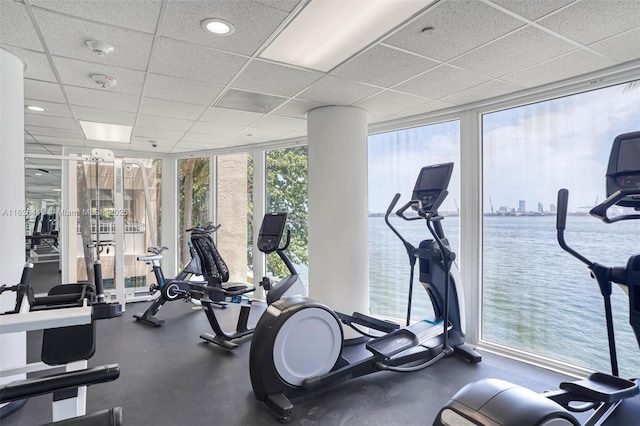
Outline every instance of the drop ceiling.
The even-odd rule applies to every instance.
[[[322,105],[352,105],[368,110],[370,124],[441,110],[535,87],[630,62],[637,67],[640,56],[640,0],[440,0],[327,73],[260,59],[259,54],[305,5],[308,0],[210,0],[206,1],[142,0],[131,1],[111,0],[0,0],[0,46],[25,61],[25,103],[47,108],[41,113],[25,111],[25,140],[28,153],[60,153],[62,146],[99,147],[159,154],[195,152],[304,137],[306,133],[305,112]],[[87,141],[80,128],[79,119],[134,126],[130,145]],[[212,17],[224,18],[235,26],[234,34],[219,38],[200,29],[201,20]],[[85,45],[86,40],[102,40],[116,47],[114,52],[104,57],[95,56]],[[101,89],[89,76],[97,73],[115,77],[119,83],[111,89]]]

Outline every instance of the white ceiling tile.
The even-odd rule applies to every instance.
[[[327,75],[315,83],[298,96],[301,99],[313,101],[328,105],[350,105],[358,101],[379,91],[380,89],[362,84],[349,80],[333,76]]]
[[[264,141],[273,141],[285,138],[287,134],[291,133],[294,130],[284,130],[276,128],[268,128],[250,127],[245,129],[243,132],[249,140]]]
[[[125,143],[115,142],[110,142],[94,140],[87,140],[86,145],[90,147],[106,149],[113,150],[125,149],[129,149],[130,145],[130,142]]]
[[[152,139],[159,139],[178,140],[184,135],[185,131],[179,131],[173,130],[152,128],[137,126],[135,126],[133,130],[133,136],[138,137],[145,140]]]
[[[192,144],[195,145],[208,145],[206,146],[218,145],[228,140],[238,132],[229,133],[211,134],[200,133],[194,132],[190,132],[185,135],[185,137],[180,141],[180,145],[185,146]]]
[[[365,99],[356,103],[355,106],[362,108],[368,111],[372,111],[383,114],[392,115],[419,105],[423,104],[429,100],[416,96],[387,90]]]
[[[147,34],[100,24],[36,9],[34,13],[45,38],[47,42],[47,47],[52,55],[78,59],[99,64],[142,70],[146,70],[151,52],[153,37]],[[113,46],[115,51],[103,57],[98,57],[84,44],[88,40],[97,40],[105,42]]]
[[[135,113],[113,110],[101,109],[82,106],[73,106],[72,108],[76,119],[87,121],[133,126],[135,122],[136,117]]]
[[[25,98],[36,100],[40,100],[61,103],[66,103],[66,100],[62,91],[59,85],[54,83],[39,81],[38,80],[24,79],[24,90]]]
[[[149,150],[153,150],[155,149],[148,140],[153,140],[155,144],[157,144],[159,148],[170,150],[172,146],[176,144],[179,138],[172,139],[160,138],[141,137],[137,136],[133,136],[131,141],[131,145],[139,148],[137,149],[143,150],[147,149]]]
[[[159,16],[162,0],[137,0],[133,1],[111,0],[90,1],[84,0],[30,0],[30,3],[36,6],[91,20],[151,33],[155,32]]]
[[[20,47],[32,50],[43,52],[44,50],[33,24],[28,14],[24,4],[10,1],[4,0],[0,2],[0,42],[7,45]]]
[[[281,10],[287,12],[291,12],[295,7],[302,0],[252,0],[252,1],[263,4],[267,6]]]
[[[210,105],[222,91],[223,86],[219,86],[191,80],[186,80],[172,77],[149,73],[146,80],[143,95],[147,97],[203,105]]]
[[[137,126],[145,127],[149,127],[161,129],[184,131],[188,130],[195,122],[191,120],[187,120],[165,117],[151,115],[139,114],[136,123]]]
[[[308,86],[315,81],[322,77],[321,73],[313,71],[303,70],[258,60],[252,60],[248,66],[244,69],[237,79],[233,81],[232,86],[237,88],[264,93],[286,96],[292,96]]]
[[[489,80],[486,77],[447,65],[442,65],[406,82],[394,87],[394,89],[407,93],[434,99],[438,99],[483,83]]]
[[[440,99],[442,101],[456,105],[462,105],[485,99],[490,99],[505,94],[515,92],[522,89],[522,87],[509,83],[493,80],[488,82]]]
[[[159,142],[155,148],[150,143],[145,141],[144,143],[137,143],[131,142],[129,145],[129,151],[149,153],[153,153],[150,155],[159,154],[164,154],[172,152],[172,147],[174,146],[175,142],[168,144],[163,144]]]
[[[259,128],[276,129],[279,131],[290,132],[298,129],[301,127],[306,127],[306,120],[304,119],[283,117],[279,116],[268,115],[263,118],[257,122],[253,123],[251,127]]]
[[[522,21],[508,15],[480,1],[474,0],[443,0],[427,10],[423,15],[401,30],[384,40],[384,43],[405,49],[437,60],[446,61],[468,51],[524,25]],[[434,27],[434,31],[422,32],[424,27]]]
[[[12,53],[24,62],[26,68],[24,71],[24,77],[32,79],[53,82],[57,82],[57,80],[47,58],[46,54],[11,46],[5,46],[6,50]]]
[[[213,123],[197,122],[191,129],[182,139],[197,142],[207,141],[208,139],[203,140],[203,138],[211,136],[232,136],[242,131],[246,127],[237,125],[227,124]]]
[[[31,125],[35,126],[48,127],[59,129],[73,129],[77,130],[77,126],[74,119],[68,118],[48,116],[45,116],[28,113],[24,115],[24,123],[26,127]]]
[[[54,116],[72,118],[71,112],[67,104],[61,103],[48,102],[39,100],[25,99],[24,101],[25,107],[28,105],[40,106],[46,109],[46,111],[34,114]]]
[[[271,112],[272,115],[306,119],[306,113],[312,109],[325,105],[323,103],[307,101],[299,99],[291,99]]]
[[[408,53],[386,46],[378,45],[360,54],[334,69],[331,74],[347,78],[352,80],[364,82],[384,87],[390,87],[434,67],[440,63]]]
[[[54,64],[57,69],[63,84],[68,85],[79,86],[94,89],[100,87],[89,77],[93,74],[102,74],[110,76],[117,80],[116,86],[108,89],[102,89],[106,91],[139,95],[142,91],[145,76],[144,72],[124,68],[120,68],[77,60],[58,57],[53,57]]]
[[[176,118],[190,120],[195,120],[203,113],[207,106],[202,105],[190,104],[178,102],[149,98],[144,97],[142,100],[140,108],[140,112],[145,114]]]
[[[230,124],[244,126],[248,125],[254,122],[264,116],[264,114],[248,111],[237,110],[215,107],[211,107],[204,113],[199,121],[223,124]]]
[[[415,115],[424,114],[448,108],[455,105],[451,104],[437,100],[435,100],[418,106],[410,110],[404,111],[395,115],[394,114],[394,118],[407,117],[413,116]]]
[[[640,1],[634,0],[613,0],[609,1],[591,0],[586,0],[572,4],[568,7],[538,21],[543,26],[580,43],[587,45],[610,37],[639,26],[640,22]]]
[[[255,2],[239,1],[209,0],[211,1],[174,1],[168,2],[162,23],[158,32],[162,36],[193,42],[212,47],[222,50],[251,56],[265,41],[288,15],[288,13]],[[235,32],[228,36],[217,36],[203,30],[200,26],[201,21],[207,18],[219,18],[230,22],[235,28]]]
[[[69,86],[65,86],[65,90],[72,105],[95,107],[117,110],[128,112],[137,112],[140,99],[138,96],[113,92],[100,88],[96,85],[95,89],[90,89],[82,87]]]
[[[497,78],[506,75],[569,52],[577,48],[573,45],[533,27],[526,27],[496,41],[480,47],[451,61],[450,64],[475,72]],[[504,52],[510,52],[507,56]],[[539,48],[544,45],[544,49]]]
[[[622,62],[630,61],[635,59],[640,58],[640,27],[591,45],[589,47],[603,54]]]
[[[503,77],[502,80],[510,82],[523,87],[533,87],[561,80],[611,66],[616,63],[612,60],[601,57],[594,54],[583,51],[576,51],[576,52],[545,62],[522,71]]]
[[[77,129],[67,129],[44,127],[34,126],[30,125],[26,125],[24,130],[35,136],[46,136],[65,137],[73,139],[82,139],[82,133]]]
[[[534,21],[576,0],[546,0],[542,1],[522,0],[491,0],[492,2],[513,12],[527,19]]]
[[[76,139],[64,137],[42,136],[36,136],[35,138],[39,143],[44,144],[59,145],[66,146],[79,147],[86,146],[84,141],[81,139]]]
[[[226,85],[235,75],[246,62],[247,58],[227,53],[221,52],[208,48],[178,41],[161,38],[157,40],[157,44],[151,60],[149,71],[162,74],[201,81],[209,83]]]

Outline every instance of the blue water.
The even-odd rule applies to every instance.
[[[603,303],[596,281],[591,278],[587,267],[560,249],[556,240],[555,217],[484,217],[483,297],[482,334],[483,339],[562,360],[597,370],[610,371]],[[405,318],[409,283],[409,263],[404,247],[385,225],[383,217],[369,217],[370,280],[370,300],[372,313],[399,318]],[[624,266],[629,256],[640,250],[640,226],[634,222],[623,222],[607,225],[591,217],[569,216],[567,222],[566,239],[569,244],[592,260],[605,265]],[[620,370],[623,376],[634,377],[640,374],[639,352],[637,343],[628,322],[628,296],[615,284],[612,299],[614,313]],[[416,279],[414,286],[413,319],[433,317],[430,301]],[[428,231],[422,222],[395,221],[395,225],[414,245],[428,237]],[[443,224],[454,251],[458,252],[458,218],[448,217]]]

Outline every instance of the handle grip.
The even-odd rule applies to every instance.
[[[558,191],[557,206],[557,212],[556,229],[560,231],[564,231],[566,227],[567,210],[569,193],[567,189],[563,188]]]

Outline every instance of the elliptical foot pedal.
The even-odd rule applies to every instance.
[[[264,402],[279,418],[280,422],[285,423],[291,422],[292,417],[293,405],[285,395],[281,393],[267,395]]]
[[[590,375],[588,379],[571,382],[564,382],[560,384],[560,388],[568,391],[575,395],[584,396],[594,400],[606,403],[610,403],[631,397],[639,394],[639,389],[638,384],[633,381],[625,379],[604,373],[597,372]]]
[[[374,339],[367,343],[366,348],[375,354],[384,358],[389,358],[410,348],[417,346],[419,343],[418,337],[412,332],[406,329],[400,329],[381,337]]]

